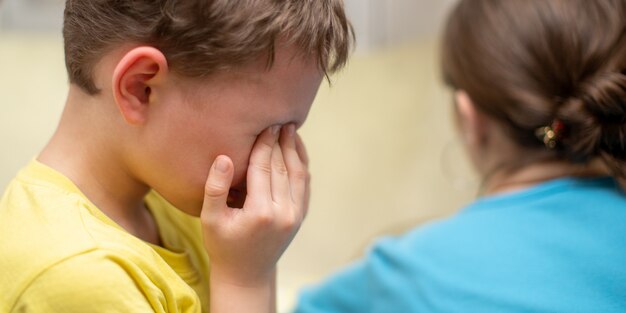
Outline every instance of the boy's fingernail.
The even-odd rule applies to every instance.
[[[222,157],[218,157],[216,161],[215,169],[219,172],[222,173],[226,173],[228,170],[229,165],[227,161]]]
[[[274,125],[276,126],[272,126],[271,129],[272,135],[277,135],[279,132],[281,128],[281,126],[279,125]]]
[[[291,124],[287,126],[287,132],[289,136],[293,136],[295,133],[295,125],[293,124]]]

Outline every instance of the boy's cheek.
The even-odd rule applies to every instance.
[[[238,163],[240,164],[235,163],[235,171],[231,187],[235,188],[240,186],[244,186],[246,183],[247,175],[247,171],[248,167],[246,163]]]

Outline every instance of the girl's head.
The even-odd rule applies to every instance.
[[[561,160],[576,164],[587,164],[601,159],[620,179],[625,177],[624,164],[626,160],[626,2],[622,0],[603,0],[599,1],[579,0],[461,0],[449,19],[443,41],[443,73],[447,84],[456,90],[460,122],[466,132],[479,134],[470,146],[477,168],[486,167],[483,162],[500,153],[500,162],[515,167],[541,159]],[[493,138],[503,138],[514,152],[485,148]],[[491,156],[478,156],[480,150],[490,151]],[[489,169],[482,168],[483,175]]]

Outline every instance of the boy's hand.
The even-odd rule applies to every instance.
[[[273,281],[277,262],[297,232],[306,214],[309,194],[309,178],[306,153],[293,125],[287,125],[282,130],[277,125],[261,133],[252,151],[247,176],[247,195],[242,208],[232,208],[227,205],[229,190],[233,178],[234,168],[231,159],[223,155],[217,158],[210,171],[205,190],[205,198],[201,216],[205,246],[211,260],[211,276],[212,286],[217,281],[221,284],[246,288],[255,288],[265,286]]]

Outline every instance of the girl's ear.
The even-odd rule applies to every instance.
[[[137,47],[126,53],[118,63],[114,71],[112,84],[114,99],[123,117],[128,124],[135,125],[143,124],[147,118],[152,98],[151,95],[154,89],[158,84],[167,74],[169,70],[167,61],[162,52],[155,48],[151,47]]]
[[[459,90],[455,92],[455,101],[458,123],[462,138],[468,144],[474,146],[480,146],[484,144],[487,138],[489,125],[487,119],[477,109],[469,95],[464,90]]]

